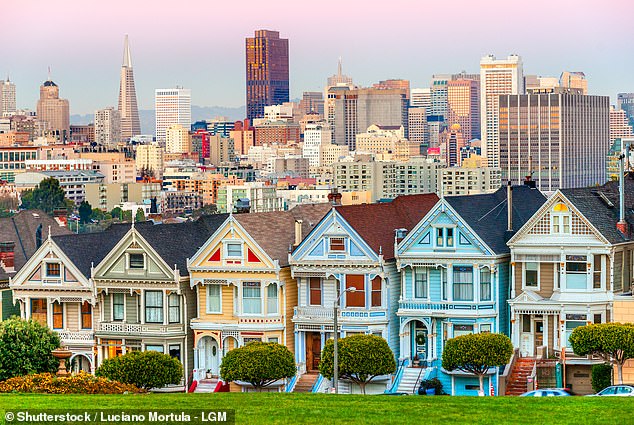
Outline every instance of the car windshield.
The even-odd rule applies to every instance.
[[[610,387],[606,388],[600,392],[598,393],[601,395],[612,395],[616,393],[616,387]]]

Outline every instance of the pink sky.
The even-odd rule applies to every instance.
[[[302,91],[322,89],[326,78],[335,71],[337,58],[343,56],[345,71],[359,84],[368,85],[381,79],[410,78],[413,87],[425,87],[433,73],[477,72],[480,56],[491,53],[501,57],[513,52],[523,56],[525,73],[558,76],[563,69],[586,71],[591,93],[615,96],[618,91],[634,91],[634,57],[632,53],[634,3],[626,0],[602,1],[519,1],[505,0],[444,2],[393,0],[386,2],[334,1],[194,1],[166,2],[65,0],[61,2],[23,0],[8,2],[2,6],[3,24],[0,28],[0,38],[3,42],[0,79],[9,73],[18,87],[18,106],[34,109],[39,86],[46,78],[47,65],[51,65],[53,78],[60,86],[62,96],[71,100],[71,113],[92,113],[94,109],[116,104],[124,33],[130,36],[140,108],[152,108],[154,89],[178,84],[192,89],[193,104],[239,106],[244,104],[244,38],[261,28],[278,30],[290,43],[292,97],[300,97]]]

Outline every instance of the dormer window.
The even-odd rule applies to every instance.
[[[243,254],[242,253],[242,244],[238,242],[228,242],[230,243],[226,243],[226,257],[235,259],[236,258],[242,258]]]
[[[570,227],[571,215],[569,209],[565,204],[560,202],[554,206],[552,213],[552,234],[570,234]]]
[[[345,251],[345,243],[344,238],[340,237],[331,237],[329,240],[329,249],[330,251],[339,252]]]
[[[49,277],[54,277],[59,278],[61,275],[61,267],[60,263],[54,262],[49,262],[51,263],[46,263],[46,276]]]
[[[435,229],[436,231],[436,247],[445,248],[454,248],[454,239],[455,231],[453,227],[439,227]]]
[[[144,255],[140,253],[130,253],[129,256],[129,268],[132,269],[144,269],[145,264],[144,263]]]

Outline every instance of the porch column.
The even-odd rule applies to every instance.
[[[409,328],[411,324],[411,322],[404,327],[402,333],[398,336],[400,336],[401,358],[403,359],[411,357],[411,349],[410,332]]]
[[[163,312],[164,310],[163,317],[163,324],[166,325],[169,323],[169,308],[168,299],[169,295],[168,295],[166,290],[163,290]]]
[[[512,305],[511,310],[512,332],[511,330],[512,341],[514,348],[519,348],[519,344],[520,322],[521,315],[517,314],[514,310],[514,308]]]
[[[546,347],[546,350],[545,355],[547,359],[548,355],[549,355],[548,350],[549,326],[549,319],[550,315],[544,313],[543,318],[543,343],[542,345]]]
[[[434,330],[435,326],[435,321],[433,318],[431,321],[430,328],[428,329],[427,340],[427,360],[428,364],[432,362],[433,360],[435,350],[434,349],[434,340],[435,334]]]

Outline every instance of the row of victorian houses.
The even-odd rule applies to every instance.
[[[599,360],[572,356],[567,339],[574,328],[585,324],[634,319],[631,291],[634,249],[631,230],[634,223],[634,182],[625,181],[622,209],[618,184],[610,183],[602,187],[560,190],[547,198],[530,185],[503,188],[492,194],[438,198],[435,194],[406,195],[387,203],[347,206],[325,204],[301,205],[284,212],[204,216],[200,220],[178,224],[119,224],[99,233],[70,235],[49,225],[40,241],[22,231],[21,239],[32,239],[33,250],[17,268],[9,239],[0,248],[0,266],[10,278],[9,291],[2,296],[6,312],[9,297],[23,318],[33,318],[51,327],[73,353],[71,364],[74,369],[93,372],[103,360],[134,350],[155,350],[175,356],[184,364],[183,388],[217,375],[225,352],[255,340],[283,343],[294,353],[299,375],[278,387],[284,391],[302,387],[322,392],[330,383],[317,373],[322,346],[333,336],[333,304],[341,294],[340,337],[358,333],[379,335],[386,339],[398,361],[398,373],[378,379],[368,391],[411,391],[418,380],[438,376],[447,392],[457,395],[477,394],[478,380],[474,376],[444,370],[441,365],[443,347],[448,339],[469,333],[494,332],[510,335],[519,357],[567,358],[566,380],[579,392],[590,392],[590,366]],[[498,394],[501,371],[492,367],[486,383]],[[343,391],[358,391],[348,383],[342,382]]]

